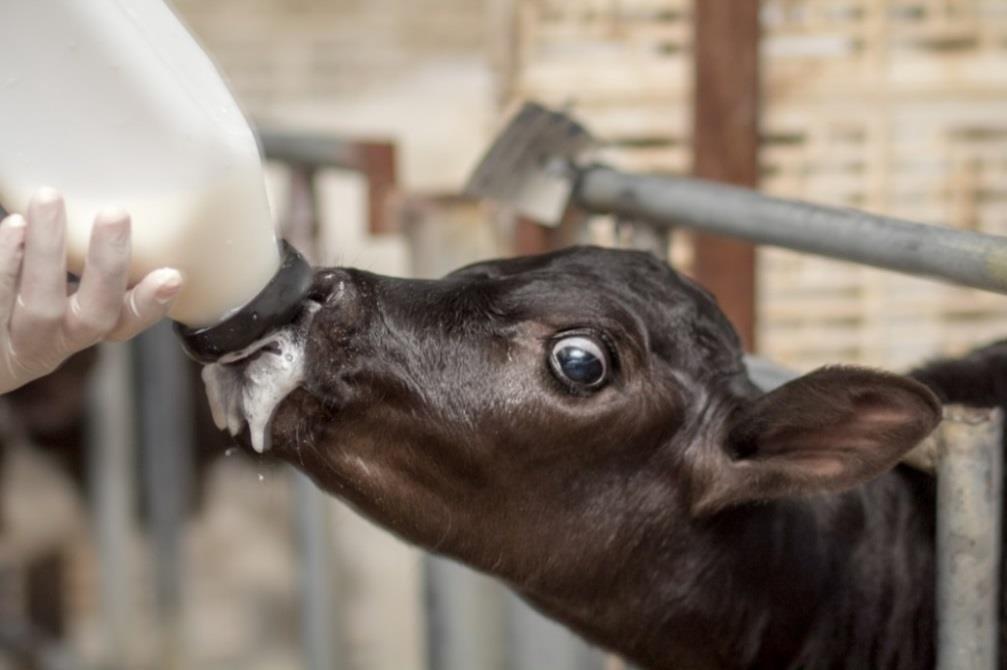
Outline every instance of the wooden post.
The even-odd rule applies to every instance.
[[[373,235],[377,235],[400,232],[395,228],[393,218],[389,216],[388,210],[390,197],[396,190],[398,186],[397,151],[394,143],[380,141],[360,142],[358,149],[360,171],[364,173],[368,180],[369,231]]]
[[[527,218],[519,217],[515,223],[514,240],[514,253],[519,256],[539,254],[554,250],[559,246],[557,230],[539,224]]]
[[[756,187],[758,179],[759,57],[759,0],[703,0],[694,4],[695,19],[695,79],[693,147],[695,176],[741,186]],[[747,350],[752,350],[755,344],[755,254],[753,245],[698,233],[695,237],[695,255],[694,268],[696,279],[716,295],[721,306],[740,334]]]

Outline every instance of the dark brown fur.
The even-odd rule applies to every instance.
[[[579,248],[545,256],[477,264],[438,281],[409,281],[342,269],[320,271],[312,297],[323,304],[306,335],[307,380],[279,408],[272,427],[273,449],[325,488],[408,540],[498,576],[534,605],[587,638],[648,668],[700,669],[785,668],[926,668],[933,664],[933,481],[895,463],[939,422],[940,404],[926,387],[905,377],[856,368],[825,368],[763,395],[746,376],[736,335],[708,294],[652,257],[641,253]],[[608,385],[594,393],[573,393],[554,377],[546,360],[555,335],[571,330],[594,332],[615,354],[615,373]]]

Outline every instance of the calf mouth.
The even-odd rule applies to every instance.
[[[277,409],[285,398],[303,384],[305,371],[305,349],[307,334],[315,314],[321,306],[318,302],[309,301],[299,318],[290,325],[275,331],[241,351],[227,355],[218,362],[204,367],[202,373],[214,422],[219,429],[227,431],[233,437],[238,438],[247,426],[251,448],[261,454],[270,448],[270,427]]]

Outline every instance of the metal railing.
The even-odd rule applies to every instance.
[[[591,212],[613,212],[664,225],[700,231],[915,275],[945,280],[961,285],[1007,294],[1007,238],[962,230],[926,225],[854,210],[829,207],[766,196],[747,189],[694,179],[632,175],[601,166],[582,171],[573,202]]]

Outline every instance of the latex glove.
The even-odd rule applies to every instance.
[[[165,316],[182,285],[181,273],[173,269],[154,270],[129,291],[127,274],[131,253],[131,226],[129,216],[121,210],[107,210],[99,214],[94,223],[78,290],[68,296],[65,243],[66,218],[63,200],[53,189],[42,189],[31,199],[26,217],[11,215],[0,223],[0,393],[5,393],[53,371],[69,356],[104,340],[124,340],[132,337]]]

